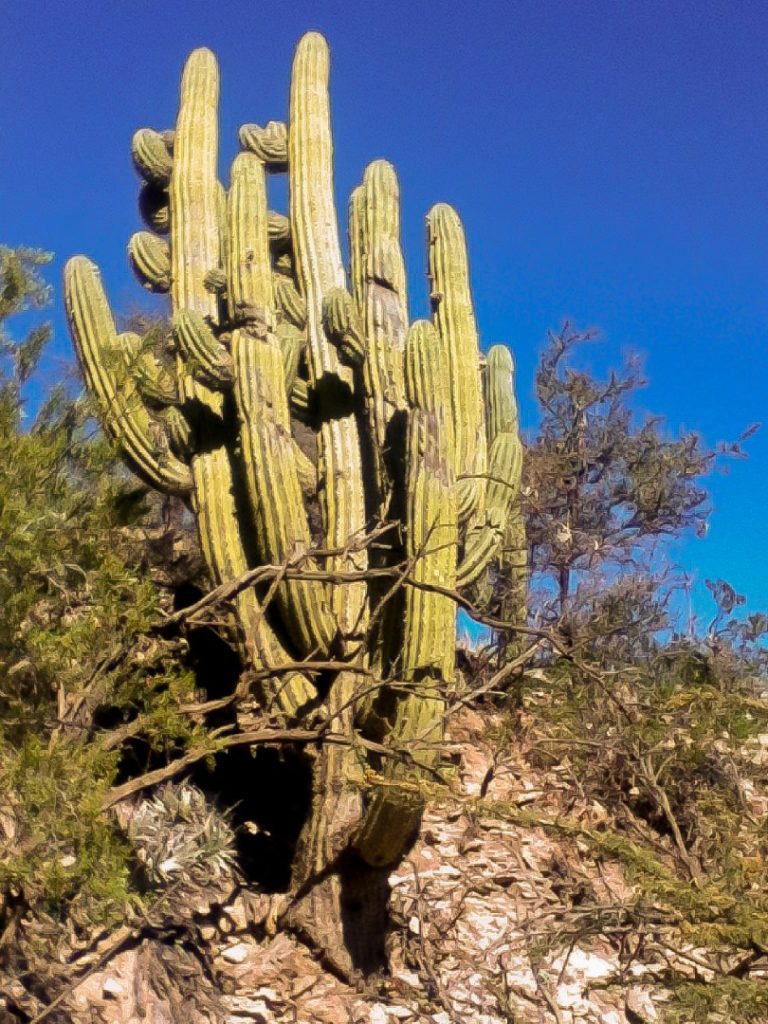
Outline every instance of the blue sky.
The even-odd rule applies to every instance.
[[[768,418],[768,6],[752,0],[610,0],[529,0],[504,2],[263,0],[152,0],[18,0],[5,8],[0,49],[4,100],[0,114],[0,242],[49,248],[57,257],[50,277],[57,288],[64,259],[78,251],[101,264],[114,307],[125,310],[147,300],[130,275],[125,256],[127,239],[139,226],[128,143],[135,128],[172,126],[182,61],[190,48],[205,44],[217,52],[222,68],[222,173],[234,153],[238,124],[285,116],[292,46],[306,29],[319,29],[331,42],[337,189],[342,210],[367,161],[381,156],[393,161],[400,175],[413,316],[426,312],[423,217],[432,202],[447,201],[458,207],[467,228],[478,317],[484,344],[506,341],[515,351],[524,424],[534,426],[533,371],[546,331],[568,318],[577,325],[600,327],[604,342],[588,354],[595,370],[618,364],[629,349],[641,352],[649,382],[640,407],[665,416],[670,431],[695,428],[709,443],[735,438],[748,424]],[[765,537],[768,514],[768,426],[748,443],[749,459],[710,481],[715,510],[708,538],[685,546],[682,560],[699,578],[724,576],[757,607],[768,607]],[[69,350],[58,294],[54,313],[57,355],[67,357]]]

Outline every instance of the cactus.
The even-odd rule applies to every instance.
[[[466,241],[455,210],[440,203],[426,217],[433,320],[408,326],[406,278],[400,243],[399,185],[392,165],[377,160],[367,168],[349,203],[350,289],[342,260],[333,190],[327,43],[314,33],[299,42],[293,66],[288,122],[243,126],[226,194],[217,179],[219,78],[215,57],[205,49],[192,52],[183,72],[178,120],[173,133],[141,129],[133,138],[132,159],[141,177],[140,208],[149,227],[130,239],[129,259],[143,286],[170,293],[172,329],[166,353],[152,353],[138,337],[118,335],[95,266],[75,256],[65,269],[66,303],[75,348],[102,422],[135,472],[158,490],[183,495],[195,512],[202,549],[215,584],[237,579],[258,563],[279,567],[280,576],[268,590],[241,589],[233,601],[243,662],[260,677],[263,707],[293,721],[321,711],[345,743],[327,744],[315,760],[312,810],[298,849],[293,891],[312,890],[311,878],[334,879],[339,854],[346,850],[376,870],[396,862],[418,828],[426,784],[439,770],[445,700],[456,683],[454,662],[458,588],[477,596],[492,572],[512,566],[515,620],[525,614],[524,530],[519,505],[522,453],[513,388],[511,354],[501,345],[490,350],[484,376],[470,289]],[[289,216],[268,211],[266,175],[288,172]],[[319,686],[311,662],[325,659],[335,666]],[[390,757],[377,752],[361,757],[372,738],[389,748]]]

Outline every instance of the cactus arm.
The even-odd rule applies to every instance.
[[[427,215],[427,228],[429,257],[428,262],[434,322],[446,345],[451,393],[451,414],[455,424],[456,438],[455,461],[460,519],[465,522],[482,509],[487,460],[485,421],[481,385],[478,337],[471,295],[466,244],[463,228],[456,212],[447,204],[437,204]]]
[[[491,562],[501,556],[503,562],[508,545],[504,541],[512,522],[520,521],[519,508],[523,452],[519,432],[519,420],[514,391],[514,363],[512,354],[506,346],[496,345],[490,349],[487,356],[485,376],[485,396],[489,467],[485,498],[485,507],[481,516],[477,516],[467,531],[463,555],[458,570],[458,585],[464,588],[476,582]]]
[[[520,483],[518,474],[518,488],[505,520],[500,556],[500,560],[505,586],[501,599],[500,616],[506,621],[512,623],[526,623],[528,580],[528,551],[525,520],[521,504]],[[487,358],[486,383],[486,399],[489,439],[492,443],[506,431],[513,435],[520,450],[521,472],[523,455],[519,427],[519,416],[514,387],[514,362],[511,351],[504,345],[490,348]],[[519,651],[519,641],[511,641],[508,654],[513,657]]]
[[[318,481],[317,468],[310,458],[305,454],[294,439],[291,439],[291,445],[296,466],[296,470],[303,495],[312,497],[316,494]]]
[[[129,261],[141,285],[152,292],[167,293],[171,285],[171,263],[169,247],[166,241],[150,231],[141,231],[134,234],[129,241],[128,250]]]
[[[180,404],[175,376],[162,367],[153,351],[141,351],[134,360],[131,371],[141,396],[149,408],[159,409]]]
[[[290,225],[290,220],[284,215],[270,210],[268,221],[268,232],[270,247],[273,254],[281,254],[289,251],[291,242]]]
[[[406,410],[403,359],[408,318],[404,263],[399,243],[400,231],[399,186],[393,166],[379,159],[365,169],[362,182],[352,193],[349,206],[349,235],[352,290],[363,321],[365,337],[365,356],[361,375],[366,431],[365,435],[367,463],[366,484],[369,515],[381,518],[390,517],[399,518],[402,512],[391,504],[396,480],[402,476],[403,438],[390,429],[397,414]],[[398,594],[396,598],[389,598],[378,617],[371,659],[372,666],[384,679],[400,655],[404,595]],[[402,548],[393,530],[389,547],[371,553],[371,560],[377,566],[394,565],[402,560]],[[390,697],[385,692],[371,701],[361,720],[376,733],[377,704],[386,707]],[[372,606],[387,597],[387,583],[382,580],[371,584]]]
[[[366,168],[362,184],[353,192],[350,204],[350,244],[353,291],[364,321],[366,347],[363,377],[365,401],[372,443],[374,486],[373,506],[377,509],[386,506],[388,489],[385,455],[389,446],[388,429],[393,416],[406,407],[403,368],[403,353],[408,322],[405,270],[400,245],[399,185],[393,167],[385,161],[379,159]]]
[[[303,502],[294,448],[290,434],[290,422],[282,353],[274,331],[272,275],[270,264],[264,164],[252,153],[239,153],[233,164],[229,203],[230,239],[230,312],[233,323],[244,323],[233,331],[232,348],[235,369],[235,387],[246,476],[255,521],[258,550],[263,562],[280,565],[305,554],[311,546],[311,535]],[[279,585],[276,596],[290,636],[301,654],[327,654],[337,630],[326,600],[326,587],[316,582],[296,580]],[[307,568],[316,567],[310,559]]]
[[[170,180],[172,168],[172,159],[167,144],[161,133],[152,129],[142,128],[134,134],[131,147],[131,153],[134,165],[137,171],[145,181],[161,188],[165,188]]]
[[[225,346],[217,339],[211,328],[199,313],[182,309],[173,316],[173,327],[174,337],[179,350],[183,354],[185,371],[192,374],[195,380],[212,389],[229,389],[233,381],[233,360]]]
[[[171,295],[174,311],[187,310],[215,324],[218,313],[218,298],[204,287],[207,273],[221,266],[223,229],[220,222],[222,193],[216,174],[218,138],[218,69],[212,52],[201,48],[190,55],[182,77],[180,106],[174,141],[173,164],[170,186],[172,277]],[[182,396],[199,411],[201,437],[191,461],[194,484],[193,499],[203,551],[216,582],[239,577],[248,567],[234,495],[233,473],[225,440],[228,426],[222,396],[194,380],[180,355],[178,362]],[[236,597],[236,610],[249,660],[255,668],[286,663],[288,656],[270,628],[254,591],[248,588]],[[314,687],[297,673],[284,680],[277,699],[283,711],[293,715],[314,695]]]
[[[191,310],[215,323],[218,313],[216,300],[205,288],[204,279],[207,272],[220,266],[219,185],[217,178],[218,132],[218,69],[215,58],[209,50],[202,48],[194,51],[187,60],[182,77],[180,105],[175,135],[172,173],[170,182],[171,212],[173,300],[174,311]]]
[[[194,451],[194,444],[191,426],[185,414],[176,406],[169,406],[161,412],[160,416],[164,423],[171,450],[180,458],[189,461]]]
[[[137,474],[151,486],[168,493],[185,494],[191,489],[192,479],[188,467],[169,452],[158,450],[158,436],[149,414],[128,371],[128,359],[116,331],[113,318],[96,266],[85,257],[78,256],[68,260],[64,275],[66,308],[72,337],[90,393],[94,396],[103,426],[120,448],[125,458]]]
[[[289,274],[281,273],[275,273],[273,283],[277,306],[284,321],[303,331],[306,327],[307,322],[306,303],[297,290]]]
[[[519,428],[519,417],[514,388],[514,361],[511,350],[506,345],[493,345],[486,355],[485,394],[489,446],[501,432],[517,432]]]
[[[305,335],[291,323],[284,322],[278,324],[276,330],[276,336],[282,355],[286,393],[290,395],[297,377],[302,356],[305,348],[306,340]]]
[[[297,279],[307,305],[309,373],[319,408],[319,475],[322,481],[321,508],[328,549],[346,549],[352,539],[362,533],[365,521],[361,460],[357,427],[351,407],[352,371],[341,364],[335,348],[322,329],[322,299],[331,289],[345,286],[334,204],[332,168],[332,147],[328,93],[329,56],[326,41],[315,32],[302,37],[295,54],[291,84],[288,144],[290,176],[289,206]],[[333,608],[345,636],[360,635],[365,627],[366,588],[363,583],[333,587]],[[367,563],[364,551],[331,557],[329,569],[364,569]]]
[[[301,422],[310,422],[313,414],[313,405],[311,392],[308,382],[301,377],[297,377],[294,381],[290,394],[290,405],[292,414],[298,418]]]
[[[506,528],[513,506],[519,495],[522,465],[522,449],[517,432],[508,431],[497,434],[492,441],[489,453],[489,469],[485,499],[484,522],[475,525],[468,530],[462,559],[457,571],[457,585],[465,587],[476,581],[489,564],[500,553]]]
[[[287,170],[288,162],[287,128],[284,122],[276,121],[269,121],[265,127],[254,124],[246,124],[241,127],[239,133],[239,139],[243,149],[253,152],[264,164],[267,170],[273,173],[278,173]]]
[[[359,854],[373,867],[393,864],[400,856],[417,829],[424,802],[420,787],[426,773],[437,764],[439,742],[443,734],[444,687],[454,681],[455,646],[445,643],[446,636],[455,636],[456,604],[449,595],[428,589],[430,585],[455,589],[458,528],[457,495],[452,466],[454,437],[446,415],[450,394],[447,377],[446,345],[430,323],[418,322],[411,327],[406,340],[406,380],[410,405],[407,448],[406,519],[406,555],[413,566],[411,579],[422,586],[406,585],[404,639],[401,668],[403,688],[397,696],[390,737],[393,748],[408,751],[410,761],[386,764],[381,786],[375,791],[363,825],[354,841]]]
[[[344,361],[349,365],[357,366],[363,362],[365,354],[365,342],[362,324],[353,299],[346,289],[334,288],[329,291],[324,298],[322,320],[325,333],[336,346]]]
[[[205,287],[204,280],[208,270],[220,266],[220,242],[216,169],[218,137],[218,69],[213,54],[205,49],[197,49],[188,58],[182,77],[180,105],[174,143],[174,156],[170,185],[172,286],[171,295],[175,319],[184,310],[216,323],[218,311],[217,299]],[[192,458],[196,508],[202,548],[217,583],[240,575],[248,568],[238,531],[231,469],[223,438],[209,443],[208,438],[201,438],[200,452]],[[221,422],[223,404],[220,396],[194,381],[181,354],[177,361],[181,394],[188,404],[197,408],[208,432]]]

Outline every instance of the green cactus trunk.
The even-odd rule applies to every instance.
[[[312,804],[295,852],[292,889],[274,913],[311,940],[339,970],[373,967],[382,954],[386,870],[400,859],[417,832],[424,803],[439,782],[446,701],[454,690],[457,597],[477,599],[501,573],[510,583],[503,607],[516,624],[525,618],[525,532],[519,497],[522,457],[509,351],[498,345],[490,351],[483,376],[463,228],[455,210],[440,203],[426,217],[433,320],[408,326],[406,276],[400,244],[399,184],[391,164],[377,160],[367,168],[349,206],[350,287],[343,267],[334,199],[327,43],[313,33],[300,41],[293,64],[288,123],[244,124],[227,192],[217,180],[219,70],[210,50],[195,50],[183,71],[178,119],[173,133],[141,129],[133,137],[132,158],[140,177],[140,210],[147,227],[129,240],[129,259],[142,286],[170,295],[172,329],[169,350],[160,354],[135,335],[118,335],[96,268],[84,257],[73,257],[65,271],[66,306],[77,355],[103,425],[130,466],[150,487],[183,497],[196,516],[201,546],[213,584],[236,580],[258,565],[273,567],[273,582],[237,592],[234,613],[244,673],[236,698],[252,702],[247,680],[257,673],[263,718],[322,723],[334,742],[320,742],[312,753]],[[289,217],[268,209],[268,175],[288,173]]]

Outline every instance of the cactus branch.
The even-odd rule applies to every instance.
[[[97,267],[84,257],[73,257],[65,267],[65,300],[71,333],[90,392],[96,400],[102,424],[108,433],[117,443],[135,472],[151,486],[168,493],[185,494],[191,489],[191,475],[187,466],[169,453],[158,453],[149,413],[131,379],[125,354],[120,345],[112,316]]]
[[[230,248],[229,271],[231,314],[234,321],[244,320],[246,325],[234,331],[232,341],[233,360],[236,368],[236,393],[247,483],[252,505],[260,556],[263,562],[281,564],[306,553],[311,546],[311,536],[302,498],[294,446],[291,442],[290,423],[282,353],[273,329],[274,319],[264,165],[254,154],[245,152],[234,160],[229,198]],[[299,581],[279,585],[275,596],[284,616],[288,632],[302,655],[328,653],[337,629],[328,607],[325,586]]]
[[[320,496],[327,548],[342,548],[363,531],[365,518],[361,460],[357,427],[351,408],[345,408],[343,396],[352,389],[352,372],[341,364],[335,348],[325,334],[322,321],[323,298],[331,289],[345,286],[333,196],[332,149],[328,92],[329,55],[326,41],[315,32],[302,37],[295,54],[291,84],[289,134],[290,214],[297,278],[307,305],[308,365],[320,417],[319,444],[319,473],[323,483]],[[364,628],[365,587],[353,586],[333,588],[333,608],[345,635],[360,634]],[[364,568],[366,561],[364,551],[332,560],[337,568]]]

